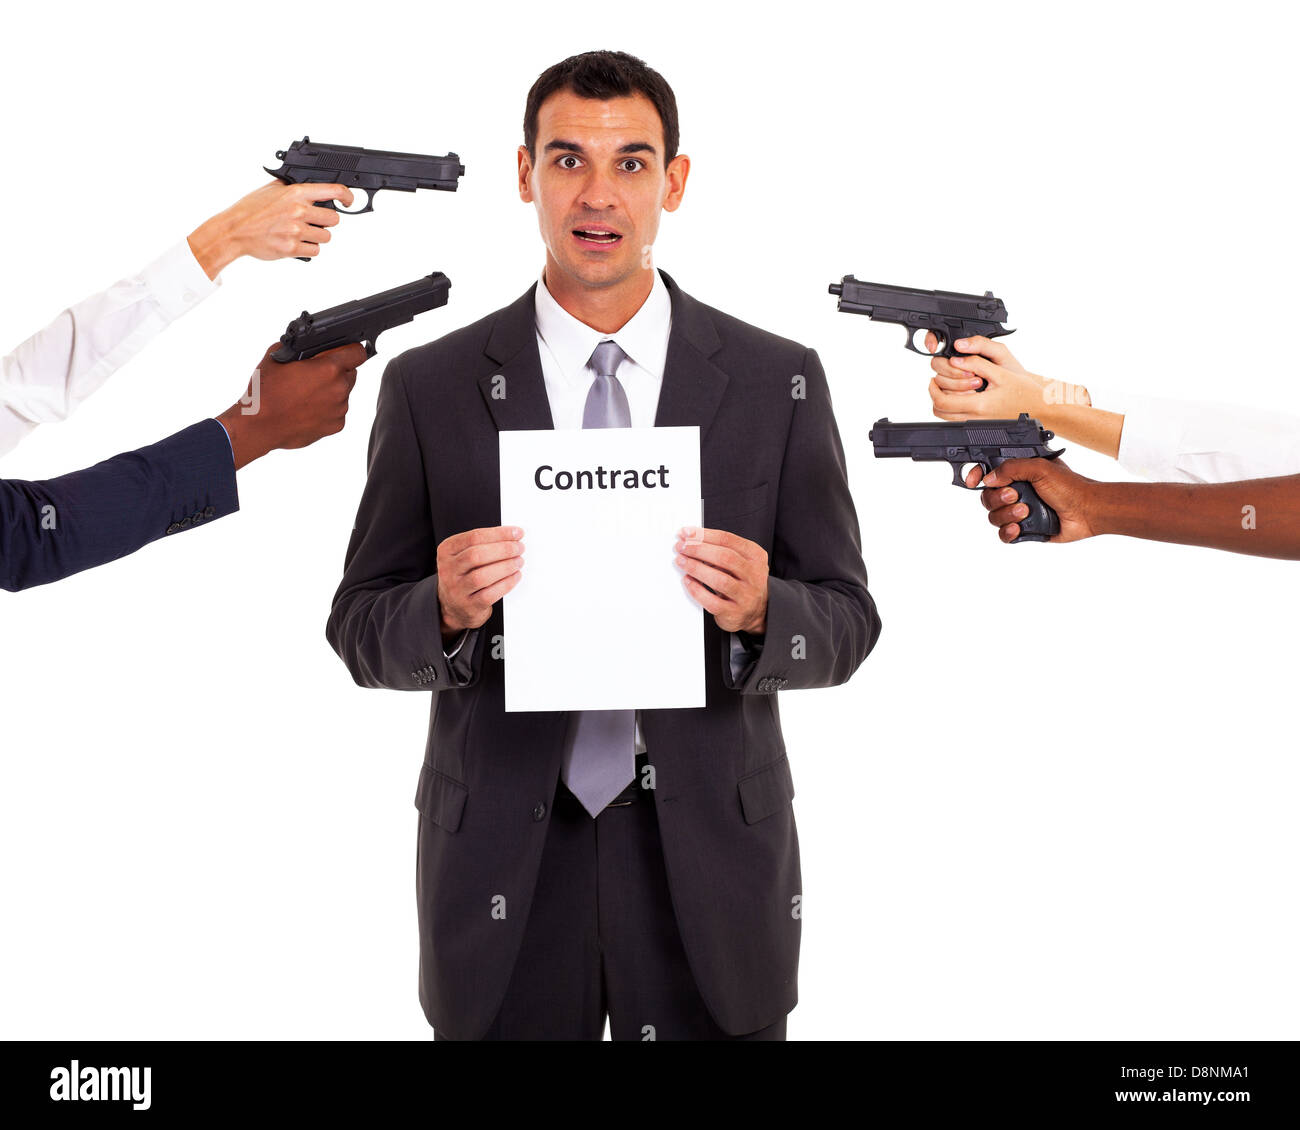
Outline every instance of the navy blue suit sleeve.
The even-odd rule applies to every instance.
[[[15,591],[48,583],[127,555],[160,538],[205,524],[239,510],[233,457],[225,429],[214,419],[204,420],[150,446],[116,456],[85,469],[45,481],[0,480],[0,589]]]

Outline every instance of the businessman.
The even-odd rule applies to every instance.
[[[280,365],[270,359],[273,342],[258,367],[258,396],[251,391],[216,418],[201,421],[151,445],[50,480],[0,479],[0,589],[16,591],[55,581],[132,553],[155,540],[206,525],[237,510],[236,470],[274,449],[303,447],[342,428],[358,365],[366,359],[361,345],[347,346],[302,362]],[[318,253],[339,213],[313,208],[315,200],[336,199],[350,205],[353,193],[343,185],[284,185],[276,180],[254,191],[210,219],[135,276],[66,309],[48,325],[0,359],[0,456],[42,424],[64,419],[141,347],[219,286],[219,273],[241,255],[265,260]]]
[[[364,491],[326,634],[359,685],[432,693],[430,728],[417,789],[420,1000],[437,1039],[601,1039],[606,1016],[614,1039],[782,1039],[796,989],[802,895],[791,776],[775,693],[846,682],[871,650],[881,629],[861,556],[859,530],[826,380],[815,352],[700,303],[649,261],[661,213],[681,206],[690,163],[679,151],[676,101],[664,78],[631,55],[600,51],[571,57],[543,72],[529,92],[518,159],[518,195],[535,207],[546,255],[540,279],[504,309],[390,362],[382,381]],[[500,525],[497,434],[508,429],[697,425],[701,429],[703,525],[664,545],[705,614],[706,705],[698,710],[505,713],[501,598],[522,576],[525,531]],[[636,648],[638,601],[629,591],[623,628],[627,648]]]

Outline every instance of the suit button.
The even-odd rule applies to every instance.
[[[182,527],[177,523],[172,523],[167,529],[166,534],[172,534],[179,531]]]
[[[209,519],[215,516],[215,507],[209,506],[204,509],[203,514],[204,517]]]
[[[538,803],[532,811],[532,816],[535,822],[539,822],[544,819],[546,812],[546,805],[543,803]]]

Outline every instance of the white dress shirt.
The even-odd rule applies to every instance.
[[[1121,401],[1124,417],[1117,459],[1125,469],[1156,481],[1213,483],[1300,474],[1300,417],[1240,405],[1130,396]],[[1093,404],[1108,405],[1105,394],[1093,396]]]
[[[0,361],[0,457],[39,425],[64,419],[124,363],[169,324],[217,289],[221,282],[208,279],[185,239],[136,274],[63,311],[54,321],[15,348]]]
[[[671,326],[671,299],[657,270],[653,270],[653,288],[643,304],[622,328],[612,333],[601,333],[574,317],[557,302],[546,287],[543,275],[539,277],[535,301],[538,348],[553,424],[556,429],[581,429],[587,396],[597,375],[588,363],[599,342],[613,339],[627,356],[619,365],[616,375],[628,398],[632,428],[654,427]]]

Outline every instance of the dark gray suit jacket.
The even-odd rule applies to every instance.
[[[707,704],[703,708],[642,711],[643,736],[656,771],[655,798],[672,898],[683,943],[704,1002],[722,1029],[739,1035],[773,1023],[796,1004],[801,888],[792,781],[774,692],[844,683],[874,647],[880,627],[861,555],[859,529],[825,377],[816,353],[700,303],[661,272],[672,301],[672,325],[655,425],[699,425],[704,526],[728,530],[764,546],[770,560],[768,626],[760,656],[733,685],[729,637],[706,615]],[[521,942],[560,768],[566,712],[504,712],[501,604],[453,663],[442,654],[435,569],[437,545],[456,532],[499,525],[498,431],[552,428],[536,339],[533,286],[510,306],[391,361],[383,376],[369,451],[368,477],[326,633],[359,685],[433,692],[430,727],[418,787],[417,897],[420,937],[420,999],[430,1024],[453,1039],[478,1039],[500,1007]],[[857,757],[857,750],[827,749],[821,756]],[[630,603],[628,631],[635,633],[635,605]],[[492,914],[502,895],[507,915]]]

